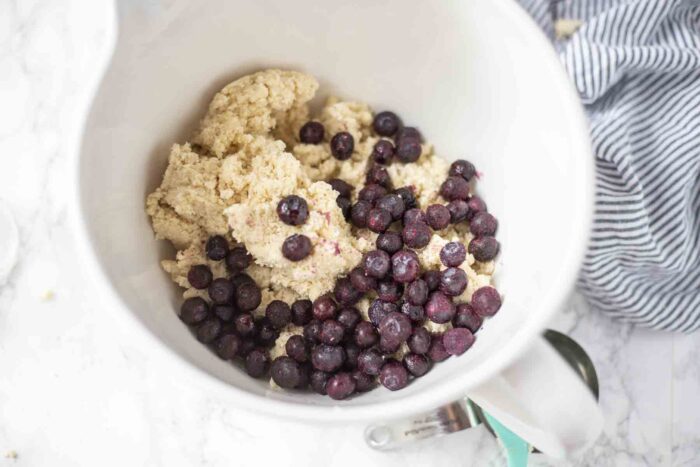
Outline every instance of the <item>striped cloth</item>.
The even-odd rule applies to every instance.
[[[652,328],[688,332],[700,328],[700,0],[519,0],[554,42],[564,65],[579,93],[588,115],[597,171],[596,202],[594,229],[579,281],[579,287],[593,308],[623,320]],[[581,20],[581,26],[568,38],[556,38],[557,26],[573,26],[571,20]]]

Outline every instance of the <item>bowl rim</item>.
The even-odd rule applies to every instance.
[[[242,409],[279,418],[327,423],[375,421],[379,418],[387,420],[424,412],[465,396],[469,389],[477,386],[499,373],[526,351],[555,314],[564,306],[574,285],[580,265],[583,259],[593,220],[594,172],[594,160],[589,138],[588,124],[576,91],[549,40],[532,19],[516,2],[509,0],[493,2],[502,18],[530,36],[549,56],[547,66],[554,76],[558,76],[558,94],[564,104],[565,111],[562,117],[570,120],[572,129],[578,128],[579,138],[571,147],[578,157],[586,159],[589,163],[582,163],[580,176],[588,181],[579,197],[579,205],[572,209],[578,216],[575,221],[579,238],[573,239],[568,262],[542,307],[545,311],[538,313],[484,365],[480,363],[470,372],[456,375],[451,384],[437,385],[421,393],[358,406],[318,406],[269,398],[242,390],[219,379],[173,352],[164,341],[143,325],[112,285],[106,271],[99,261],[94,243],[90,235],[81,197],[80,173],[88,124],[94,109],[94,103],[114,53],[118,37],[117,9],[114,1],[106,1],[109,11],[108,52],[97,65],[92,82],[87,85],[86,97],[78,132],[70,150],[69,177],[71,178],[69,200],[69,223],[75,239],[77,255],[85,276],[93,287],[93,296],[103,297],[116,320],[129,328],[131,343],[149,349],[149,356],[158,359],[163,371],[173,371],[190,381],[199,384]]]

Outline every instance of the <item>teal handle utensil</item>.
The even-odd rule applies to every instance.
[[[524,440],[507,428],[485,411],[484,414],[489,424],[502,444],[506,452],[507,462],[508,467],[527,467],[529,454],[531,450],[531,446]]]

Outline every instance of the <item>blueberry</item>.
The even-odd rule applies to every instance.
[[[454,267],[449,267],[441,272],[440,291],[449,296],[457,296],[462,294],[466,288],[468,281],[467,276],[464,270]]]
[[[354,370],[351,374],[356,384],[356,388],[355,388],[357,392],[365,392],[370,390],[374,388],[376,384],[375,378],[362,372],[358,370]]]
[[[339,346],[334,346],[323,344],[317,346],[312,350],[311,359],[313,367],[318,370],[329,372],[333,372],[339,369],[344,363],[346,358],[344,349]]]
[[[402,364],[395,360],[390,360],[385,363],[380,372],[379,379],[380,383],[389,390],[394,391],[404,388],[408,383],[408,373],[406,369]]]
[[[468,200],[468,204],[469,212],[468,219],[471,219],[476,213],[481,212],[487,212],[487,207],[483,199],[476,195],[472,195]]]
[[[373,206],[379,199],[387,193],[387,189],[382,186],[377,184],[369,184],[362,188],[358,194],[358,200],[365,201],[369,203]]]
[[[241,313],[235,317],[233,322],[234,326],[236,332],[239,336],[244,337],[254,336],[257,331],[255,322],[253,316],[249,313]]]
[[[385,251],[390,255],[395,253],[403,248],[403,241],[400,234],[396,232],[389,231],[381,234],[377,237],[376,241],[376,245],[377,249]]]
[[[228,242],[222,235],[216,235],[209,238],[207,242],[205,247],[206,253],[208,258],[215,261],[223,260],[226,256],[229,250]]]
[[[443,334],[436,334],[432,336],[431,344],[427,354],[430,359],[434,362],[440,362],[445,360],[451,356],[446,350],[443,341]]]
[[[384,362],[384,357],[377,349],[372,348],[361,351],[358,357],[357,367],[360,371],[368,375],[376,376],[379,374]]]
[[[395,139],[399,140],[400,139],[413,139],[418,141],[422,141],[422,136],[418,130],[414,127],[404,127],[399,129],[396,135]]]
[[[392,216],[390,212],[384,209],[378,208],[372,208],[369,212],[367,219],[367,227],[372,231],[376,233],[382,233],[386,231],[390,225],[392,221]]]
[[[448,267],[456,267],[462,264],[466,258],[466,249],[461,242],[449,242],[443,246],[440,252],[440,259],[443,264]]]
[[[395,194],[387,194],[379,199],[376,204],[376,207],[388,211],[391,215],[393,221],[401,220],[403,216],[405,209],[404,203],[402,199],[399,195]]]
[[[476,237],[471,240],[468,247],[469,253],[478,261],[484,262],[485,261],[489,261],[495,258],[498,254],[500,247],[498,241],[493,237],[486,236],[482,237]]]
[[[449,225],[451,219],[451,215],[449,209],[445,206],[438,204],[434,204],[429,206],[426,210],[426,216],[428,225],[434,230],[441,230],[445,228]]]
[[[360,200],[351,207],[350,214],[350,219],[352,223],[355,227],[362,228],[367,227],[367,219],[370,211],[372,207],[370,202]]]
[[[222,325],[219,319],[215,317],[212,317],[207,319],[199,325],[196,332],[196,336],[199,341],[203,343],[208,344],[214,341],[219,335],[222,329]]]
[[[373,161],[378,164],[386,165],[390,164],[394,155],[395,151],[395,147],[390,141],[386,140],[379,140],[374,146],[371,155]]]
[[[307,203],[305,199],[296,195],[288,195],[278,202],[276,210],[279,218],[286,224],[296,226],[304,224],[308,218],[309,212]]]
[[[238,286],[244,283],[255,283],[255,282],[248,274],[240,272],[236,272],[231,279],[231,283],[233,284],[234,288],[234,290],[238,288]]]
[[[351,213],[352,203],[349,198],[342,197],[341,195],[336,198],[336,204],[340,209],[344,219],[347,221],[351,218]]]
[[[370,347],[376,344],[379,338],[378,334],[374,326],[369,321],[363,321],[358,323],[354,330],[354,340],[357,345],[362,348]]]
[[[470,231],[475,236],[493,236],[497,229],[498,224],[496,218],[491,214],[485,211],[481,211],[475,213],[469,222]]]
[[[312,245],[310,239],[306,236],[302,234],[293,234],[285,239],[282,246],[282,252],[284,257],[291,261],[297,262],[303,260],[311,253]]]
[[[252,263],[253,259],[252,257],[245,247],[239,246],[235,247],[229,251],[225,259],[226,264],[228,268],[232,271],[241,271],[245,269]]]
[[[385,188],[391,188],[391,179],[389,174],[386,168],[375,164],[370,166],[367,172],[365,180],[366,185],[376,184],[381,186]]]
[[[219,357],[225,360],[232,360],[237,355],[242,343],[241,338],[235,334],[229,333],[223,335],[218,338],[215,344],[215,349]]]
[[[325,387],[328,396],[335,400],[341,400],[345,399],[355,392],[356,383],[350,373],[346,372],[341,372],[330,377]]]
[[[414,251],[402,250],[392,254],[391,261],[392,276],[395,281],[402,283],[408,283],[418,279],[420,272],[420,264]]]
[[[246,282],[239,284],[235,291],[235,300],[237,308],[241,311],[251,311],[255,309],[260,305],[262,298],[261,289],[253,282]]]
[[[471,331],[465,328],[454,328],[447,331],[443,334],[443,344],[447,353],[454,355],[460,355],[470,348],[474,342],[475,338],[471,332]]]
[[[402,295],[403,291],[403,287],[399,284],[392,280],[378,281],[377,292],[377,298],[385,302],[395,303],[399,301]]]
[[[337,302],[343,305],[353,305],[359,301],[363,297],[364,293],[356,289],[348,277],[337,279],[334,291],[334,295]]]
[[[449,202],[446,206],[450,214],[450,221],[453,225],[463,221],[468,219],[469,209],[468,203],[463,200],[454,200]]]
[[[422,150],[420,139],[412,136],[408,133],[404,130],[396,139],[396,148],[395,152],[396,156],[401,162],[406,163],[415,162],[420,157]]]
[[[395,190],[394,193],[400,196],[404,202],[405,208],[408,209],[416,208],[417,204],[413,187],[407,187],[402,187]]]
[[[461,177],[457,177],[449,176],[443,183],[440,188],[440,193],[444,199],[450,201],[458,199],[467,200],[469,196],[469,183]]]
[[[418,354],[414,353],[407,353],[403,359],[403,363],[405,367],[413,376],[418,377],[425,375],[429,371],[430,367],[430,363],[428,359],[423,355]]]
[[[272,300],[265,309],[265,315],[270,322],[276,329],[280,329],[289,324],[292,320],[292,314],[290,306],[286,303],[280,300]]]
[[[299,385],[301,378],[301,371],[298,363],[290,357],[280,356],[273,361],[270,370],[272,379],[278,386],[289,389],[293,389]]]
[[[360,347],[351,341],[344,342],[344,348],[346,356],[345,367],[346,369],[353,370],[357,367],[357,362],[359,355],[361,351]]]
[[[423,279],[417,279],[412,282],[406,287],[405,295],[406,299],[410,304],[415,305],[424,305],[427,301],[429,292],[430,292],[428,285]]]
[[[476,170],[474,165],[470,162],[461,159],[453,162],[450,167],[449,172],[449,176],[458,176],[463,178],[468,181],[476,174]]]
[[[384,111],[375,115],[373,122],[373,129],[378,135],[385,136],[391,136],[396,133],[400,125],[400,119],[396,114],[390,111]]]
[[[498,292],[495,288],[488,286],[477,289],[473,294],[471,300],[471,305],[476,314],[482,317],[487,317],[496,314],[501,306],[501,298]]]
[[[456,309],[450,298],[440,291],[436,291],[431,293],[425,306],[425,311],[428,319],[436,323],[441,324],[449,322],[454,316]]]
[[[478,315],[476,313],[471,305],[466,303],[457,304],[456,312],[452,322],[453,327],[460,327],[469,329],[474,334],[481,326],[484,320]]]
[[[328,319],[332,319],[335,318],[338,308],[336,303],[330,295],[331,294],[326,294],[317,298],[313,303],[313,307],[312,309],[314,318],[320,321],[324,321]]]
[[[350,184],[341,179],[336,178],[326,181],[335,191],[339,193],[339,196],[346,198],[351,198],[354,187]]]
[[[181,306],[180,313],[180,317],[182,321],[189,325],[195,325],[205,320],[209,315],[209,307],[206,301],[200,297],[192,297],[185,300]]]
[[[303,335],[306,340],[310,342],[315,344],[320,342],[321,322],[317,320],[313,320],[305,325],[303,328]]]
[[[380,336],[379,346],[378,346],[383,354],[387,355],[393,354],[398,351],[401,345],[401,342],[395,339],[388,337]]]
[[[429,332],[425,328],[421,327],[416,327],[413,331],[411,336],[407,339],[407,344],[411,352],[418,354],[425,354],[429,351],[431,342],[431,336]]]
[[[399,311],[398,306],[394,303],[383,301],[379,299],[375,299],[370,305],[368,311],[368,315],[370,320],[373,325],[378,326],[382,319],[389,313]]]
[[[422,322],[425,318],[425,311],[423,306],[419,305],[414,305],[408,302],[404,302],[401,306],[401,312],[408,317],[411,321],[416,322]]]
[[[352,155],[354,148],[354,138],[349,132],[338,132],[332,138],[330,144],[331,154],[337,159],[343,161],[349,159]]]
[[[291,307],[292,317],[292,322],[298,326],[302,326],[310,322],[313,317],[312,310],[312,302],[307,299],[301,299],[294,302]]]
[[[309,347],[306,340],[302,336],[298,335],[294,335],[289,337],[289,338],[285,344],[285,350],[288,356],[292,358],[297,362],[301,363],[309,361],[310,356]]]
[[[426,215],[423,211],[418,208],[411,208],[404,213],[403,222],[404,225],[407,225],[415,223],[422,223],[427,224],[427,219]]]
[[[402,343],[406,341],[412,332],[412,327],[411,320],[405,315],[398,312],[390,313],[382,319],[378,328],[380,337],[395,342]]]
[[[327,382],[331,375],[326,372],[318,370],[312,370],[310,377],[310,385],[313,391],[319,394],[323,395],[327,394],[326,390],[326,386]]]
[[[369,276],[378,279],[384,278],[388,273],[391,266],[391,258],[387,252],[380,250],[374,250],[365,254],[363,258],[363,265],[365,273]]]
[[[341,309],[337,317],[337,321],[344,327],[346,335],[351,336],[355,328],[362,319],[361,315],[357,309],[353,307],[346,307]]]
[[[310,383],[311,373],[313,370],[311,363],[299,363],[300,373],[300,378],[299,382],[295,388],[296,389],[307,389]]]
[[[208,293],[213,303],[220,304],[224,304],[229,303],[233,300],[235,292],[234,287],[230,280],[223,278],[219,278],[212,281],[208,288]]]
[[[252,349],[247,355],[245,361],[245,367],[247,372],[251,377],[260,378],[266,374],[269,366],[269,356],[266,350],[262,349]]]
[[[211,284],[213,277],[212,273],[210,269],[207,265],[193,265],[189,270],[187,276],[188,281],[193,288],[200,289],[206,289]]]
[[[230,305],[214,305],[212,308],[213,313],[220,319],[225,322],[231,321],[234,315],[237,311],[234,306]]]
[[[299,138],[302,143],[307,144],[318,144],[323,141],[325,134],[325,130],[323,125],[319,122],[309,121],[302,126],[299,132]]]
[[[256,348],[256,345],[253,339],[242,339],[240,347],[238,351],[238,355],[244,359],[250,354],[250,352]]]
[[[416,222],[412,223],[406,224],[402,231],[402,237],[405,245],[412,248],[418,249],[427,246],[431,239],[432,233],[427,224],[420,222]]]
[[[362,267],[355,267],[351,272],[349,276],[351,282],[354,287],[362,293],[366,293],[376,288],[377,284],[376,279],[372,277],[367,275]]]
[[[260,346],[268,348],[273,346],[279,335],[278,331],[267,318],[262,318],[256,322],[257,335],[256,336],[256,341]]]
[[[436,270],[431,270],[425,272],[422,277],[428,286],[429,291],[434,291],[439,288],[440,280],[440,272]]]
[[[321,328],[320,339],[322,343],[329,345],[336,345],[340,343],[344,337],[345,329],[342,324],[337,321],[333,319],[329,319],[322,322]]]

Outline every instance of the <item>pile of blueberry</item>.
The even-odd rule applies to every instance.
[[[213,347],[220,357],[227,360],[242,359],[249,376],[260,378],[269,375],[278,386],[288,389],[310,389],[335,399],[344,399],[357,392],[365,392],[380,384],[391,390],[404,388],[411,378],[425,375],[434,363],[465,352],[471,347],[484,318],[495,314],[501,306],[500,294],[492,287],[482,287],[474,292],[470,303],[455,303],[454,299],[465,291],[468,281],[466,274],[460,267],[469,251],[477,261],[489,261],[498,254],[499,244],[494,237],[498,223],[478,196],[470,194],[469,183],[476,173],[474,166],[466,160],[454,161],[439,191],[447,205],[434,204],[420,210],[412,187],[394,188],[386,167],[394,158],[403,163],[415,162],[421,155],[421,135],[415,128],[404,127],[393,112],[380,112],[374,119],[373,130],[383,138],[374,147],[365,185],[359,192],[355,203],[350,202],[354,187],[339,178],[327,181],[338,194],[337,203],[348,222],[358,229],[365,228],[377,233],[376,249],[366,253],[360,264],[345,277],[337,279],[334,290],[312,301],[303,299],[290,304],[277,300],[268,304],[263,318],[255,319],[251,312],[261,304],[261,291],[252,278],[243,271],[252,263],[252,256],[241,246],[230,248],[226,239],[220,236],[211,237],[206,244],[207,258],[225,262],[230,277],[214,279],[209,266],[196,264],[189,270],[188,279],[193,288],[207,290],[211,304],[199,297],[186,299],[182,306],[181,319],[194,328],[200,341]],[[422,270],[416,251],[430,243],[433,232],[466,221],[474,237],[466,248],[461,242],[449,242],[439,251],[444,270]],[[276,212],[281,221],[292,226],[304,225],[310,209],[305,199],[290,194],[279,201]],[[310,239],[302,234],[293,234],[282,243],[282,254],[291,261],[301,261],[313,251]],[[331,152],[339,161],[350,158],[354,149],[353,136],[346,132],[339,132],[330,139]],[[285,344],[286,355],[270,361],[269,350],[275,343],[281,330],[290,324],[303,327],[303,334],[290,337]],[[323,124],[311,121],[300,129],[300,140],[306,144],[319,144],[324,140]],[[452,323],[452,329],[440,334],[431,334],[423,325],[426,319],[439,324]],[[366,322],[355,305],[368,294],[371,299]],[[400,362],[392,357],[404,344],[408,350]]]

